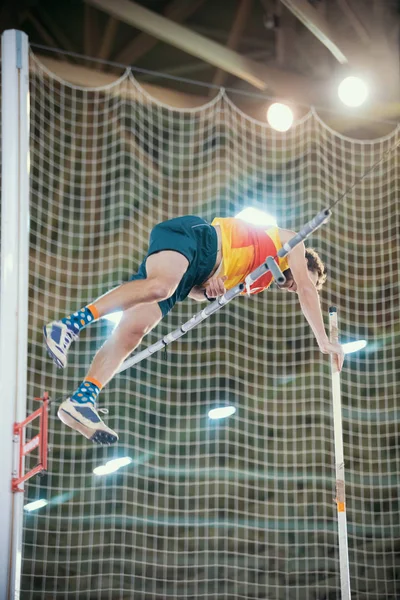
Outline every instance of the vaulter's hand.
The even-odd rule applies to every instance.
[[[224,283],[227,278],[227,276],[220,277],[211,278],[211,279],[204,284],[205,289],[206,293],[209,298],[216,298],[225,294],[226,291]]]
[[[331,355],[333,359],[336,368],[339,373],[342,369],[344,360],[344,352],[342,346],[338,343],[332,343],[327,340],[324,344],[320,345],[320,349],[322,353]]]

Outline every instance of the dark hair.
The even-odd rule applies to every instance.
[[[318,277],[316,284],[316,288],[318,291],[322,289],[322,287],[325,282],[327,278],[327,273],[326,268],[320,257],[316,251],[311,248],[307,248],[305,254],[309,271],[317,273]]]

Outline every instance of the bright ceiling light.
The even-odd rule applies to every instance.
[[[46,506],[48,504],[47,500],[41,499],[28,504],[24,506],[24,510],[28,512],[31,512],[37,510],[42,507]]]
[[[128,457],[123,457],[108,461],[105,465],[102,465],[93,469],[93,473],[97,475],[104,475],[112,473],[116,471],[122,467],[127,465],[132,462],[132,458]]]
[[[351,342],[342,344],[342,347],[345,354],[348,354],[353,353],[362,349],[366,347],[367,345],[367,341],[365,340],[358,340]]]
[[[232,415],[236,412],[236,408],[233,406],[223,406],[225,407],[220,407],[213,409],[209,410],[208,416],[210,419],[215,420],[225,418]]]
[[[248,207],[250,208],[246,208],[236,215],[235,217],[250,223],[261,226],[277,226],[276,218],[256,208]]]
[[[114,325],[118,325],[122,317],[123,313],[122,311],[119,312],[111,313],[107,315],[105,315],[105,318],[114,323],[116,324]]]
[[[346,106],[353,107],[357,107],[364,103],[368,95],[368,90],[366,85],[359,77],[349,76],[343,80],[340,84],[338,88],[338,94],[340,99]]]
[[[288,106],[284,104],[278,103],[272,103],[268,109],[267,114],[267,119],[270,126],[277,131],[281,132],[285,132],[289,130],[293,123],[294,118],[292,110]]]

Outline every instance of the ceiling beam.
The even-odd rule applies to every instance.
[[[140,83],[144,82],[159,81],[160,79],[159,75],[162,74],[169,76],[175,77],[192,75],[193,73],[205,71],[213,68],[211,65],[202,61],[198,60],[194,62],[186,63],[166,67],[148,75],[140,75]],[[253,50],[253,51],[245,53],[245,56],[257,60],[268,60],[270,57],[267,50]],[[213,94],[215,94],[215,89],[213,89]],[[201,89],[201,84],[198,89]]]
[[[348,59],[340,48],[337,41],[335,41],[335,36],[325,18],[314,8],[309,4],[307,0],[280,0],[319,40],[332,54],[341,64],[347,63]]]
[[[291,11],[287,10],[281,2],[277,2],[276,8],[277,24],[275,28],[276,44],[276,60],[278,68],[285,68],[289,70],[300,71],[304,75],[313,79],[327,79],[331,76],[333,69],[331,58],[328,53],[320,53],[317,61],[315,54],[315,45],[313,40],[305,39],[309,34],[305,28],[299,27],[299,23],[295,16]],[[318,45],[318,40],[314,42]],[[317,103],[317,99],[313,102]]]
[[[290,72],[257,62],[196,33],[153,12],[134,2],[127,0],[115,0],[111,3],[107,0],[84,0],[88,3],[132,26],[143,30],[161,40],[228,72],[262,90],[269,88],[274,95],[297,103],[326,105],[330,102],[328,86],[324,80],[318,81]]]
[[[375,25],[373,33],[375,45],[377,43],[385,49],[388,53],[392,51],[388,42],[387,37],[387,27],[391,21],[387,18],[390,14],[390,11],[388,9],[388,3],[386,3],[381,0],[373,0],[373,4],[371,12],[371,16]],[[398,17],[396,19],[398,22]]]
[[[98,54],[97,53],[99,36],[98,17],[99,13],[86,3],[84,7],[83,23],[84,23],[83,47],[85,56],[94,57]]]
[[[279,67],[283,67],[286,59],[288,42],[292,41],[290,36],[288,40],[288,28],[286,27],[286,23],[287,19],[282,18],[283,8],[282,4],[278,2],[275,9],[275,13],[272,17],[275,21],[274,34],[275,32],[275,46],[276,62]],[[295,35],[294,27],[290,32],[290,35]],[[294,18],[292,14],[285,11],[290,17]]]
[[[98,54],[98,58],[102,60],[109,59],[112,46],[118,29],[119,21],[113,17],[109,17],[105,30],[102,37],[102,40]],[[105,65],[101,65],[100,67],[101,71],[104,66]]]
[[[253,0],[240,0],[227,41],[227,47],[234,50],[238,47],[242,34],[246,26],[253,2]],[[214,85],[223,86],[227,78],[228,74],[225,70],[218,68],[213,78],[212,82]]]
[[[151,35],[142,32],[131,41],[115,56],[115,61],[123,64],[132,65],[156,46],[159,40]],[[196,11],[206,0],[192,0],[189,2],[186,0],[172,0],[167,6],[163,13],[165,17],[177,23],[182,23]]]
[[[347,18],[352,27],[359,37],[362,42],[368,46],[371,42],[371,37],[368,32],[364,25],[358,16],[353,9],[349,4],[348,0],[337,0],[338,5],[341,10]]]
[[[45,43],[54,48],[58,45],[55,39],[29,9],[28,9],[25,14],[26,19],[31,22]],[[65,55],[58,53],[55,54],[63,60],[65,59]]]
[[[47,31],[51,32],[57,41],[58,42],[57,46],[61,48],[70,52],[76,52],[78,49],[71,41],[64,32],[63,28],[57,24],[47,11],[43,8],[42,4],[38,3],[36,10],[40,17],[41,21],[46,27]]]
[[[226,44],[229,33],[223,29],[216,28],[194,24],[191,24],[190,29],[202,35],[212,38],[216,41],[220,41],[225,44]],[[249,50],[256,49],[254,50],[266,49],[268,46],[268,40],[264,39],[258,39],[249,35],[242,35],[241,39],[242,43],[246,45]]]
[[[90,4],[122,21],[147,33],[190,54],[196,56],[245,80],[255,87],[262,90],[267,88],[267,83],[263,66],[254,61],[247,59],[239,54],[180,25],[129,0],[115,0],[111,3],[107,0],[84,0]]]

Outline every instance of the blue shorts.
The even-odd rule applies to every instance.
[[[189,265],[173,295],[169,298],[158,303],[162,312],[163,317],[172,309],[176,302],[183,301],[188,295],[193,287],[204,283],[214,268],[217,256],[218,246],[218,239],[215,229],[202,218],[195,216],[184,216],[165,221],[156,225],[151,231],[148,251],[136,274],[130,277],[130,280],[147,279],[146,264],[147,257],[158,252],[169,250],[178,252],[187,258]]]

